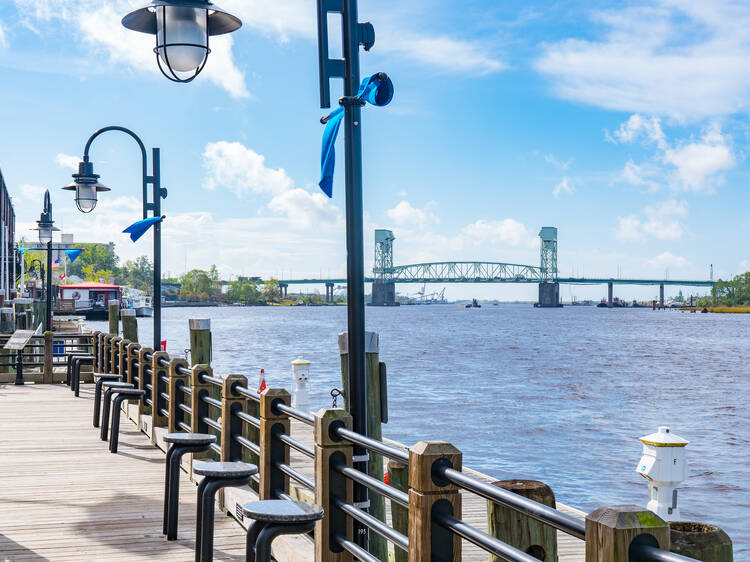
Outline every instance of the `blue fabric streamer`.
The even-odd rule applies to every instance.
[[[84,251],[83,249],[66,249],[65,252],[70,260],[72,264]]]
[[[342,105],[329,114],[322,140],[321,161],[321,178],[318,186],[330,199],[332,196],[332,187],[335,164],[335,143],[344,114],[344,107]],[[357,98],[376,106],[385,106],[392,100],[394,92],[393,83],[385,73],[378,73],[362,80],[358,91]]]
[[[28,248],[18,248],[19,253],[22,255],[26,254],[24,253],[30,249]]]
[[[151,226],[161,221],[166,217],[161,216],[159,217],[152,217],[135,222],[126,228],[123,232],[126,233],[130,233],[130,237],[133,242],[137,241]]]

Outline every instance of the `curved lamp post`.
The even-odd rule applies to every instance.
[[[51,331],[52,327],[52,261],[52,246],[53,232],[61,230],[54,226],[54,222],[52,218],[52,207],[50,199],[49,190],[45,190],[44,201],[44,206],[40,218],[37,222],[37,228],[32,230],[37,230],[39,235],[39,243],[47,245],[47,259],[45,289],[46,303],[45,326],[45,331]]]
[[[369,23],[358,23],[357,0],[317,0],[318,44],[321,108],[330,107],[330,78],[343,78],[344,96],[338,101],[345,109],[344,121],[345,137],[345,166],[347,269],[348,348],[350,413],[353,419],[353,430],[367,436],[367,394],[365,370],[365,306],[361,131],[361,105],[365,104],[357,96],[360,84],[359,47],[370,50],[375,40],[374,27]],[[165,76],[171,80],[187,82],[195,78],[205,65],[209,51],[208,36],[231,32],[242,26],[239,19],[217,8],[207,0],[153,0],[149,5],[124,17],[122,23],[127,28],[156,35],[156,50],[158,64]],[[343,59],[330,59],[328,55],[328,13],[340,14],[342,22]],[[354,467],[367,473],[367,452],[359,445],[354,446]],[[354,500],[357,505],[367,505],[367,488],[354,482]],[[360,545],[367,546],[367,529],[355,521],[354,537]],[[193,75],[181,80],[176,71],[194,69]],[[180,53],[180,66],[172,57]],[[167,66],[169,74],[163,69],[162,60]]]
[[[159,69],[170,80],[177,82],[190,82],[204,69],[210,52],[209,37],[229,33],[241,27],[241,21],[236,17],[226,12],[208,0],[154,0],[146,6],[127,14],[122,20],[122,24],[128,29],[154,35],[156,39],[155,52]]]
[[[86,213],[91,212],[96,206],[98,193],[111,190],[98,182],[99,176],[94,173],[93,163],[89,159],[89,153],[91,145],[95,139],[105,132],[114,131],[123,132],[135,140],[139,147],[142,158],[142,213],[143,219],[148,218],[150,210],[155,218],[161,215],[161,200],[167,196],[167,190],[161,187],[160,172],[160,148],[152,148],[152,174],[148,175],[148,160],[145,146],[141,140],[133,131],[121,126],[108,126],[94,132],[85,144],[83,159],[79,164],[79,170],[77,174],[73,174],[73,182],[61,189],[75,192],[75,201],[80,211]],[[155,351],[161,348],[161,224],[157,221],[154,225],[153,278],[153,338]],[[152,184],[152,202],[148,201],[148,184]]]

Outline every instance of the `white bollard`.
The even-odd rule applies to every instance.
[[[310,412],[308,385],[310,366],[310,362],[298,357],[297,359],[292,362],[292,373],[294,386],[293,399],[293,406],[298,409],[306,412]]]
[[[660,426],[657,432],[638,438],[643,444],[642,456],[636,471],[648,481],[649,497],[647,509],[655,513],[665,521],[680,521],[680,513],[677,504],[677,486],[687,478],[688,474],[685,448],[689,441],[670,432],[669,426]]]

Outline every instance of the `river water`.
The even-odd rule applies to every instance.
[[[633,503],[644,506],[648,500],[646,482],[634,472],[642,450],[637,438],[655,431],[659,425],[670,425],[672,432],[689,440],[690,477],[678,491],[683,519],[719,524],[733,539],[737,559],[750,558],[750,525],[746,522],[750,503],[750,396],[745,359],[750,351],[750,315],[695,314],[645,309],[601,309],[593,307],[535,309],[527,305],[505,305],[471,309],[450,305],[367,308],[367,328],[380,333],[380,357],[388,366],[390,420],[383,434],[407,444],[429,439],[449,440],[464,453],[464,465],[504,478],[532,478],[548,482],[561,502],[589,511],[599,506]],[[311,402],[314,409],[330,405],[329,389],[340,386],[337,334],[346,328],[345,307],[166,308],[162,328],[171,354],[178,357],[189,345],[187,318],[211,318],[215,369],[218,374],[239,373],[249,375],[254,386],[260,367],[265,369],[269,386],[291,387],[290,362],[300,355],[311,362]],[[141,342],[151,341],[151,319],[138,319]],[[95,329],[106,329],[105,323],[89,323]]]

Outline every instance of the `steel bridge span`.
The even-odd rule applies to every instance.
[[[660,285],[660,302],[664,304],[664,286],[677,286],[713,287],[714,282],[709,280],[613,278],[558,277],[557,272],[557,228],[545,227],[540,231],[541,245],[541,266],[479,261],[450,261],[423,263],[397,266],[393,266],[393,233],[388,230],[375,230],[375,260],[372,277],[365,277],[365,282],[372,283],[372,301],[374,305],[390,306],[396,304],[395,293],[395,283],[534,283],[539,285],[539,307],[559,307],[559,284],[576,284],[581,285],[608,284],[608,303],[613,304],[613,285]],[[326,301],[332,301],[334,285],[347,283],[346,278],[328,278],[322,279],[309,278],[279,280],[280,290],[285,297],[288,285],[326,284]]]

